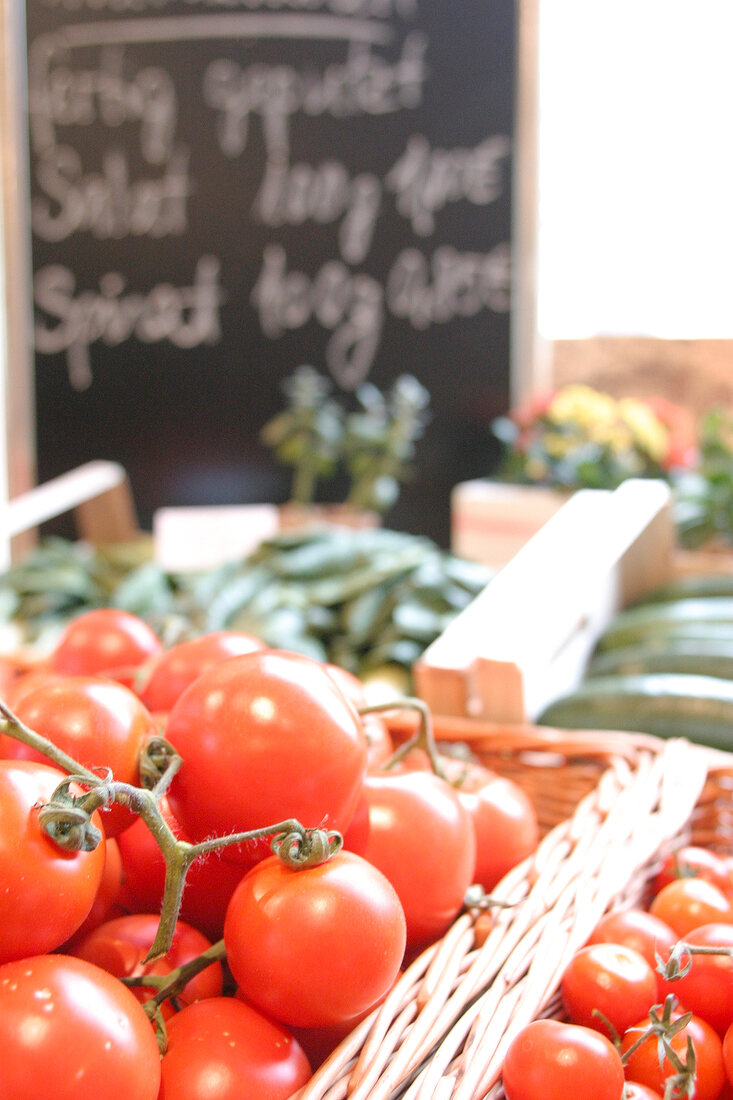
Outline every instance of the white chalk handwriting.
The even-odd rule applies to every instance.
[[[90,345],[100,341],[109,346],[117,346],[134,337],[144,343],[170,342],[177,347],[188,349],[207,344],[216,344],[221,336],[219,311],[226,297],[219,284],[220,261],[211,255],[198,259],[192,284],[182,287],[162,282],[145,291],[128,290],[126,277],[112,270],[101,276],[98,290],[77,290],[77,275],[64,265],[49,265],[37,271],[34,278],[34,300],[36,308],[35,340],[38,351],[49,354],[66,353],[70,382],[75,389],[85,389],[92,381],[89,352]]]

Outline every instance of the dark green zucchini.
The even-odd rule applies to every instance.
[[[591,661],[586,672],[587,677],[614,675],[634,676],[658,673],[688,674],[710,676],[733,680],[733,639],[727,643],[723,640],[704,638],[699,639],[679,638],[673,635],[665,635],[637,645],[614,648],[597,654]]]
[[[690,574],[682,576],[646,594],[637,601],[633,606],[640,606],[692,598],[711,598],[720,597],[733,598],[733,572],[717,574]]]
[[[569,729],[600,729],[635,731],[652,734],[665,738],[678,736],[696,742],[726,750],[733,750],[733,683],[713,677],[688,674],[660,674],[641,676],[608,676],[589,679],[572,692],[551,703],[537,719],[538,724]]]
[[[733,642],[733,598],[712,597],[693,599],[683,599],[666,603],[632,607],[622,611],[611,622],[598,641],[597,650],[603,651],[611,648],[643,643],[649,637],[666,634],[685,634],[692,637],[705,637],[708,630],[713,630],[712,636],[728,636]]]

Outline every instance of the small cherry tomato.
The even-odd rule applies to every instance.
[[[608,1039],[593,1029],[549,1019],[538,1019],[529,1024],[516,1035],[507,1048],[503,1065],[503,1085],[507,1100],[567,1100],[571,1098],[591,1097],[595,1100],[621,1100],[624,1084],[624,1070],[619,1053]]]
[[[394,747],[387,723],[381,713],[375,711],[359,715],[367,744],[367,770],[375,770],[390,759],[394,751]],[[325,667],[344,694],[358,710],[367,706],[369,702],[364,684],[356,675],[333,663],[326,663]]]
[[[201,932],[179,919],[176,924],[169,950],[164,957],[153,962],[146,962],[146,958],[153,943],[159,922],[159,914],[130,914],[113,919],[98,926],[73,947],[72,954],[103,969],[118,978],[136,978],[151,975],[166,975],[178,967],[200,955],[210,947],[211,943]],[[191,979],[178,997],[183,1004],[222,994],[223,972],[219,962],[214,962]],[[141,985],[131,987],[136,997],[143,1002],[154,996],[154,988]],[[169,1001],[162,1004],[164,1018],[172,1015],[174,1010]]]
[[[722,1049],[727,1080],[729,1085],[733,1085],[733,1022],[725,1032],[723,1040],[723,1045]]]
[[[92,906],[87,916],[77,931],[61,948],[64,953],[73,954],[72,946],[99,925],[107,920],[124,915],[123,865],[119,846],[116,839],[107,837],[105,844],[105,861],[103,875]]]
[[[151,712],[165,713],[169,711],[186,688],[207,669],[225,659],[265,648],[264,643],[251,635],[235,631],[221,630],[181,642],[161,652],[152,662],[146,679],[138,691],[142,700]]]
[[[643,956],[632,948],[621,944],[600,943],[588,945],[576,952],[566,968],[561,983],[562,999],[571,1021],[599,1031],[613,1040],[613,1032],[620,1034],[644,1015],[655,1001],[657,988],[655,972]],[[611,1024],[611,1032],[606,1021]]]
[[[690,963],[688,972],[677,979],[664,982],[664,995],[673,994],[683,1006],[710,1024],[720,1035],[724,1035],[733,1018],[733,959],[730,954],[693,954],[683,953],[680,963]],[[733,925],[725,923],[714,923],[700,926],[685,935],[684,942],[697,947],[710,948],[719,947],[733,951]],[[663,953],[663,961],[667,961],[668,953]]]
[[[52,1097],[56,1100],[78,1100],[80,1089],[96,1100],[157,1100],[160,1081],[160,1057],[154,1031],[139,1001],[115,977],[83,960],[60,954],[43,954],[0,965],[0,1100],[36,1100],[40,1097]]]
[[[54,950],[67,941],[78,929],[90,911],[101,882],[105,863],[105,840],[90,851],[67,851],[58,846],[42,828],[39,819],[39,807],[49,802],[57,786],[67,778],[61,771],[48,765],[29,761],[1,760],[0,765],[0,938],[0,963]],[[104,837],[100,814],[94,813],[93,822]]]
[[[449,783],[431,773],[419,771],[368,775],[364,787],[369,804],[369,834],[363,856],[385,874],[399,895],[407,922],[407,943],[410,948],[419,947],[443,934],[463,906],[466,890],[473,881],[476,843],[472,818]]]
[[[719,887],[701,877],[677,878],[665,886],[655,895],[650,904],[649,911],[661,919],[672,928],[678,938],[683,938],[696,927],[711,923],[733,923],[733,903]]]
[[[99,608],[84,612],[70,621],[63,631],[49,659],[50,670],[68,675],[103,675],[115,679],[120,674],[127,683],[143,663],[158,655],[162,650],[162,643],[145,621],[134,614],[115,608]]]
[[[725,892],[730,892],[733,887],[733,876],[724,858],[710,849],[693,845],[685,845],[666,856],[653,880],[651,888],[654,894],[658,893],[664,886],[678,878],[689,877],[699,877],[711,882]]]
[[[252,1006],[236,998],[216,997],[187,1006],[167,1023],[167,1047],[161,1066],[161,1100],[289,1100],[311,1077],[311,1067],[299,1043],[284,1026],[264,1016]]]
[[[688,1036],[694,1045],[695,1057],[695,1068],[692,1084],[694,1100],[716,1100],[725,1082],[725,1074],[721,1039],[710,1025],[693,1015],[687,1025],[668,1039],[670,1047],[682,1062],[686,1063]],[[631,1053],[631,1049],[650,1024],[650,1017],[645,1017],[625,1033],[621,1041],[621,1055],[628,1055],[625,1065],[625,1073],[628,1080],[636,1081],[664,1094],[666,1078],[676,1075],[677,1071],[667,1056],[660,1066],[658,1037],[652,1033]],[[672,1021],[678,1020],[683,1014],[680,1009],[673,1009],[670,1015]]]
[[[637,1082],[631,1081],[626,1081],[625,1090],[623,1096],[623,1100],[663,1100],[662,1094],[657,1091]]]
[[[382,873],[356,854],[343,851],[317,866],[295,870],[286,867],[277,855],[260,862],[246,874],[235,891],[227,911],[224,933],[228,965],[243,996],[260,1010],[292,1027],[331,1027],[351,1019],[375,1005],[391,987],[401,966],[405,944],[405,920],[398,896]]]
[[[72,757],[80,764],[103,775],[108,768],[115,780],[134,785],[139,783],[138,759],[144,744],[158,733],[154,721],[144,705],[130,689],[114,681],[92,676],[67,676],[39,687],[20,698],[16,708],[16,716],[26,725]],[[114,804],[103,811],[106,836],[117,836],[135,820],[134,815],[122,804]],[[48,762],[48,758],[18,740],[4,754],[10,758],[35,760]]]
[[[646,910],[632,907],[628,909],[620,909],[607,914],[600,920],[589,939],[588,943],[599,943],[603,942],[623,944],[639,952],[654,970],[657,983],[657,993],[656,1000],[662,1001],[664,997],[663,982],[661,976],[656,971],[658,954],[670,951],[679,938],[673,930],[658,917],[653,915]]]

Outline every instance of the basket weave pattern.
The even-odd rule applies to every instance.
[[[385,1001],[346,1038],[297,1095],[297,1100],[480,1100],[503,1097],[500,1076],[504,1053],[516,1032],[537,1016],[560,1014],[559,982],[571,955],[584,944],[601,916],[611,908],[642,902],[657,864],[677,838],[733,851],[733,755],[715,752],[679,739],[669,741],[636,734],[493,727],[454,719],[435,719],[435,735],[441,740],[465,740],[482,763],[520,784],[535,803],[542,836],[537,852],[505,876],[491,893],[510,907],[496,909],[489,934],[479,947],[475,929],[480,911],[463,912],[441,940],[427,948],[405,971]]]

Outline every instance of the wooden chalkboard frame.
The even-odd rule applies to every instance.
[[[12,281],[14,296],[8,294],[5,304],[9,346],[26,352],[8,354],[7,400],[3,420],[6,440],[0,440],[13,464],[25,468],[9,487],[11,495],[24,490],[35,479],[35,461],[32,358],[26,353],[32,339],[31,307],[24,292],[30,281],[29,205],[27,188],[18,185],[17,165],[26,166],[29,154],[26,134],[18,122],[25,109],[25,27],[21,17],[22,5],[16,0],[5,0],[3,54],[5,60],[6,88],[3,106],[5,115],[11,114],[16,119],[4,148],[3,175],[3,204],[7,224],[13,226],[13,240],[4,239],[2,258],[8,287]],[[512,402],[522,400],[544,380],[545,361],[537,334],[534,265],[536,233],[536,54],[537,0],[517,0],[516,99],[513,163],[512,228],[514,253],[512,290],[513,296],[510,379]],[[30,442],[30,460],[19,461],[19,456],[28,451]],[[16,186],[8,185],[8,178],[15,171]]]

